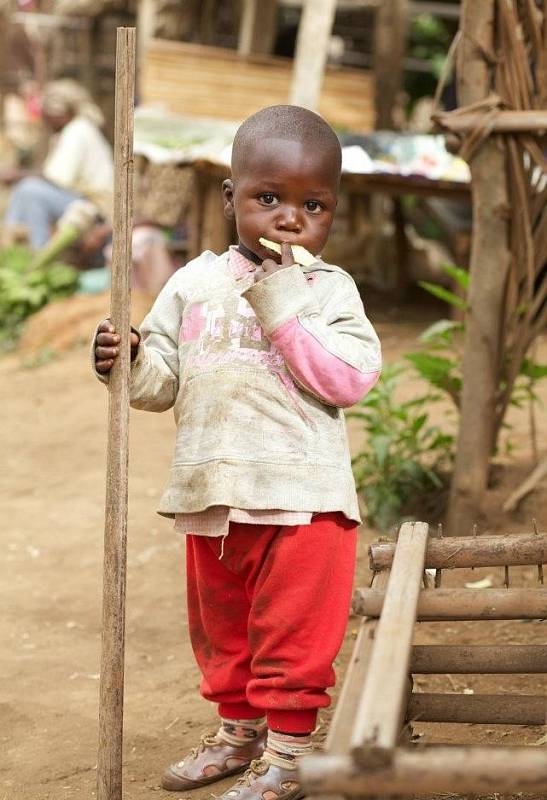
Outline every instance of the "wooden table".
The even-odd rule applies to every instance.
[[[407,245],[404,214],[401,200],[403,196],[415,196],[445,198],[453,200],[470,200],[471,190],[469,183],[446,180],[435,180],[419,176],[409,176],[378,173],[370,174],[342,173],[341,187],[350,197],[351,218],[349,226],[355,230],[359,218],[363,218],[365,198],[375,194],[384,194],[393,198],[393,217],[397,254],[397,292],[402,295],[408,282],[407,267]],[[196,257],[206,249],[220,254],[237,239],[233,221],[225,219],[223,214],[221,188],[222,181],[231,175],[228,166],[207,161],[195,161],[193,165],[195,184],[192,203],[190,208],[188,254],[190,259]]]

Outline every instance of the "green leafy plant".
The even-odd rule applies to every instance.
[[[406,401],[398,400],[396,396],[397,389],[405,374],[404,365],[397,364],[385,367],[379,382],[348,416],[360,421],[366,434],[365,445],[352,462],[357,489],[365,501],[368,521],[382,530],[387,530],[400,519],[406,503],[420,494],[443,486],[442,473],[451,464],[453,437],[429,423],[428,406],[439,397],[431,393]]]
[[[432,387],[448,396],[459,411],[462,385],[463,338],[465,330],[465,322],[448,319],[441,319],[430,326],[419,336],[423,347],[419,352],[409,353],[404,356],[413,366],[418,374]],[[510,404],[517,407],[523,407],[525,403],[539,403],[540,399],[536,391],[537,382],[547,376],[547,365],[542,365],[529,358],[525,358],[520,367],[519,374],[512,391]],[[468,305],[469,272],[450,264],[443,264],[442,269],[462,291],[459,295],[439,285],[427,282],[420,282],[420,286],[455,309],[466,310]],[[500,392],[505,388],[501,384]]]
[[[60,263],[53,263],[46,266],[34,267],[32,263],[33,255],[26,247],[13,246],[0,251],[0,348],[5,349],[12,345],[20,334],[23,322],[30,316],[52,300],[68,296],[76,290],[78,273],[73,267]]]
[[[455,406],[459,409],[462,384],[461,364],[464,324],[455,320],[441,319],[429,326],[418,338],[423,345],[421,351],[406,354],[405,358],[412,364],[419,375],[434,388],[443,392],[452,400]],[[454,307],[464,311],[467,307],[466,297],[469,283],[469,276],[466,271],[449,264],[443,264],[442,268],[462,290],[462,296],[458,295],[442,286],[427,282],[420,282],[420,286],[434,296]]]

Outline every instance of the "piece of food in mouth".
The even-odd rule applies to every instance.
[[[291,249],[293,257],[296,263],[306,267],[310,266],[317,261],[317,258],[303,247],[299,245],[291,245]],[[281,255],[281,245],[261,237],[258,242],[268,249],[280,255]]]

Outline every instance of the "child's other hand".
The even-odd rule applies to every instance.
[[[105,319],[99,324],[95,347],[95,365],[98,372],[104,374],[110,372],[115,360],[119,354],[120,336],[116,333],[116,329],[109,319]],[[135,332],[131,331],[130,335],[131,357],[132,362],[137,354],[140,338]]]
[[[283,242],[281,245],[281,262],[280,264],[271,259],[267,259],[263,261],[262,266],[263,272],[255,274],[255,282],[257,282],[280,270],[294,265],[295,262],[293,256],[290,244]]]

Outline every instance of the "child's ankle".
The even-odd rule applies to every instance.
[[[300,733],[298,734],[284,733],[277,731],[273,731],[269,729],[266,746],[263,756],[264,760],[271,764],[288,769],[296,769],[299,759],[312,753],[313,747],[311,733],[304,734]]]
[[[233,719],[221,717],[221,724],[217,736],[222,741],[235,746],[243,746],[256,740],[266,727],[266,723],[264,718],[260,718],[248,720]]]

